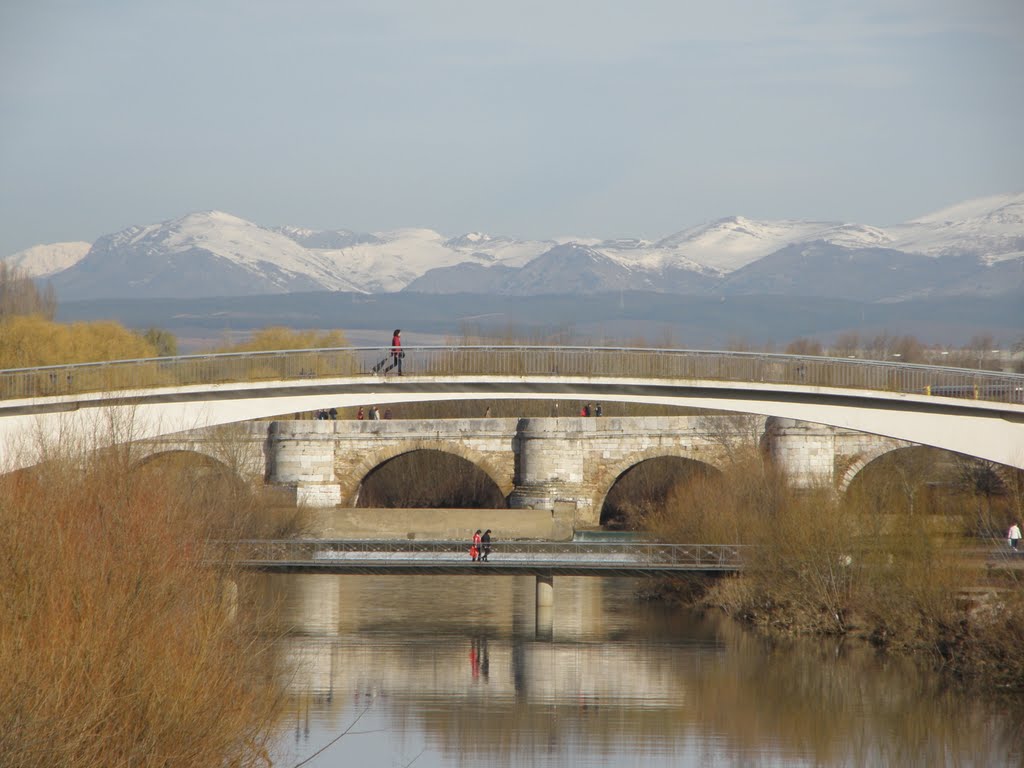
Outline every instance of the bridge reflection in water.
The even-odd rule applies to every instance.
[[[279,607],[282,655],[293,698],[281,745],[294,754],[287,766],[326,748],[309,766],[357,765],[478,766],[497,768],[628,765],[643,768],[709,765],[1016,765],[1022,755],[1020,706],[1003,702],[989,707],[976,696],[956,695],[939,677],[898,659],[880,660],[870,647],[826,642],[799,644],[767,643],[725,622],[706,620],[662,604],[635,600],[641,579],[567,578],[559,581],[556,620],[551,640],[534,639],[531,578],[333,576],[325,574],[258,575],[259,603]],[[328,746],[359,717],[353,733]]]

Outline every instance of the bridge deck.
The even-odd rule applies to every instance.
[[[733,545],[677,545],[658,543],[548,542],[495,542],[487,562],[471,561],[467,544],[462,542],[343,541],[297,541],[249,541],[236,544],[242,567],[266,572],[409,575],[482,575],[651,576],[693,573],[725,573],[739,571],[742,565],[742,547]]]
[[[641,380],[716,381],[911,393],[936,398],[983,400],[1019,404],[1024,402],[1024,378],[1019,374],[855,359],[740,352],[635,348],[515,346],[443,346],[405,347],[405,372],[432,377],[499,376],[583,377],[590,379],[626,377]],[[390,359],[391,347],[292,350],[218,354],[76,364],[0,371],[0,401],[25,398],[65,397],[98,392],[115,398],[147,389],[245,382],[286,381],[310,382],[371,374],[381,359]],[[387,377],[373,376],[379,382]]]

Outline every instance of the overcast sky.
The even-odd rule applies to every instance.
[[[423,225],[451,235],[474,231],[521,236],[661,236],[719,217],[810,218],[888,225],[973,197],[1024,190],[1024,3],[1019,0],[791,0],[753,1],[449,0],[0,0],[0,257],[42,241],[89,240],[134,224],[172,219],[195,210],[220,209],[262,224],[374,230]]]

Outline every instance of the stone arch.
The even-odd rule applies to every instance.
[[[176,457],[188,457],[188,462],[185,466],[179,465],[170,467],[180,473],[194,473],[187,476],[194,493],[197,480],[214,480],[218,487],[223,488],[222,483],[236,490],[248,486],[247,482],[234,468],[217,456],[209,452],[183,447],[172,447],[150,452],[132,462],[129,467],[129,473],[144,472],[146,468],[164,459],[172,459]]]
[[[162,458],[179,454],[190,454],[198,456],[205,460],[218,466],[226,476],[231,476],[238,480],[241,480],[229,465],[224,462],[222,458],[207,450],[203,450],[201,444],[196,446],[186,447],[163,447],[157,450],[150,451],[139,457],[130,464],[129,471],[133,471],[149,464]]]
[[[386,462],[399,456],[421,450],[431,450],[456,456],[467,461],[485,474],[497,487],[502,495],[507,499],[513,488],[511,461],[507,471],[494,461],[493,457],[455,442],[418,440],[385,447],[365,454],[358,464],[343,474],[338,472],[341,502],[341,506],[354,506],[363,482],[372,471]]]
[[[875,446],[870,449],[851,457],[845,469],[840,476],[836,485],[836,493],[845,494],[854,480],[861,471],[876,460],[890,453],[908,448],[925,447],[914,443],[903,442],[895,444],[891,443]]]
[[[710,457],[705,455],[697,456],[693,452],[681,448],[675,449],[666,446],[653,448],[632,454],[618,461],[600,468],[598,473],[591,483],[595,488],[593,499],[593,508],[598,516],[603,508],[608,495],[615,483],[628,471],[634,467],[648,460],[660,458],[680,458],[708,466],[716,472],[721,473],[722,469],[718,462],[722,457],[715,456],[716,462],[708,461]]]

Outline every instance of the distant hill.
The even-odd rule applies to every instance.
[[[220,211],[199,212],[157,224],[140,225],[102,237],[86,249],[81,243],[37,246],[8,259],[53,282],[60,301],[109,298],[183,298],[268,295],[325,290],[381,295],[398,292],[447,294],[468,293],[523,297],[547,294],[593,295],[622,290],[710,297],[774,294],[892,303],[927,297],[1024,296],[1024,192],[971,200],[896,226],[882,228],[859,223],[799,220],[759,221],[735,216],[685,229],[657,240],[574,238],[546,241],[474,232],[449,238],[430,229],[412,228],[370,233],[347,230],[313,230],[291,226],[267,228]]]

